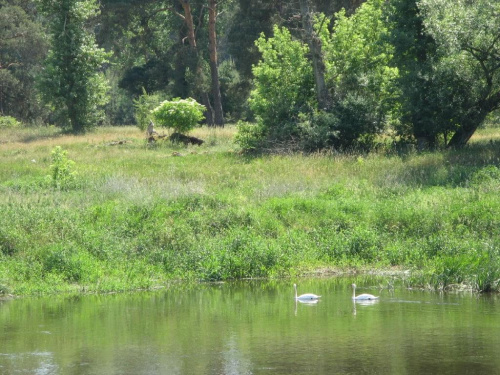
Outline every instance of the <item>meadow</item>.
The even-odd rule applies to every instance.
[[[202,146],[182,146],[163,141],[148,145],[144,133],[134,127],[103,127],[84,135],[67,135],[54,128],[0,130],[0,295],[29,295],[59,293],[99,293],[158,288],[176,282],[220,281],[247,278],[279,278],[365,272],[388,272],[401,278],[407,286],[437,289],[463,288],[487,292],[500,290],[500,129],[482,129],[465,149],[418,153],[410,149],[400,153],[389,148],[368,154],[338,154],[334,153],[266,155],[252,156],[241,154],[234,142],[235,126],[228,126],[222,129],[198,128],[191,134],[206,141]]]

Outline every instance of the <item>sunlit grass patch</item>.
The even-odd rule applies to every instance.
[[[105,127],[84,135],[74,136],[47,129],[23,129],[24,134],[10,134],[0,148],[0,292],[22,294],[73,291],[113,291],[155,287],[172,279],[189,280],[223,280],[248,277],[282,277],[320,269],[380,269],[390,267],[413,270],[411,283],[439,288],[459,284],[480,290],[499,290],[500,186],[499,151],[494,142],[475,142],[465,149],[418,153],[384,152],[340,154],[335,153],[241,156],[233,142],[235,128],[230,125],[223,128],[196,128],[190,134],[206,141],[202,146],[186,146],[166,142],[149,145],[143,132],[134,127]],[[75,182],[63,189],[51,184],[51,152],[58,146],[73,163]]]
[[[154,180],[146,178],[144,179],[133,178],[121,175],[113,175],[103,179],[100,183],[95,185],[96,192],[101,192],[106,199],[119,198],[129,201],[141,202],[145,204],[150,203],[155,199],[160,198],[167,199],[175,199],[184,196],[205,194],[204,181],[186,182],[176,178],[167,178],[162,181]]]
[[[481,127],[472,137],[470,143],[479,143],[492,142],[492,143],[500,141],[500,124],[493,123],[488,126]]]

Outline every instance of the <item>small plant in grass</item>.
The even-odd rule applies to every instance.
[[[76,172],[74,170],[75,161],[68,159],[67,155],[67,151],[62,149],[59,145],[52,150],[51,154],[52,160],[52,164],[50,165],[51,175],[49,176],[53,187],[61,189],[66,189],[74,185],[76,176]]]
[[[174,98],[176,99],[164,101],[156,108],[152,112],[157,124],[164,127],[171,128],[176,132],[181,133],[185,133],[191,131],[204,117],[204,113],[205,107],[191,98],[186,99]]]
[[[146,130],[149,124],[150,120],[153,120],[152,110],[160,104],[161,100],[159,94],[148,94],[143,87],[143,94],[136,99],[134,99],[135,117],[137,122],[137,126],[142,130]]]

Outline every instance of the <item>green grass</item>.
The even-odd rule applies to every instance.
[[[318,271],[411,270],[405,280],[409,285],[436,288],[464,287],[485,291],[500,291],[500,150],[497,133],[487,130],[488,138],[481,131],[466,150],[417,154],[410,152],[400,155],[390,152],[361,155],[316,154],[312,155],[280,155],[251,157],[239,154],[233,140],[235,129],[229,126],[223,129],[196,129],[192,134],[207,141],[201,146],[185,147],[163,142],[148,146],[142,132],[132,127],[108,127],[77,137],[63,134],[54,128],[3,130],[0,148],[0,293],[21,295],[68,292],[104,292],[155,288],[174,281],[222,280],[255,277],[285,277]],[[71,183],[54,184],[51,180],[51,153],[57,145],[66,151],[68,159],[73,160]]]

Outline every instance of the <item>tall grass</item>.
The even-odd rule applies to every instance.
[[[75,291],[102,292],[158,287],[174,280],[222,280],[253,277],[284,277],[317,270],[388,269],[411,270],[407,283],[435,288],[465,287],[485,291],[498,291],[500,279],[500,149],[497,141],[485,141],[482,135],[465,150],[417,154],[374,153],[367,155],[316,154],[312,155],[282,155],[251,157],[240,155],[233,142],[234,128],[194,130],[194,135],[207,141],[201,146],[185,147],[164,142],[149,145],[140,129],[129,127],[99,128],[95,133],[74,137],[49,128],[6,133],[0,146],[0,293],[27,294]],[[72,184],[63,188],[50,182],[51,152],[59,145],[65,150],[75,172]]]

